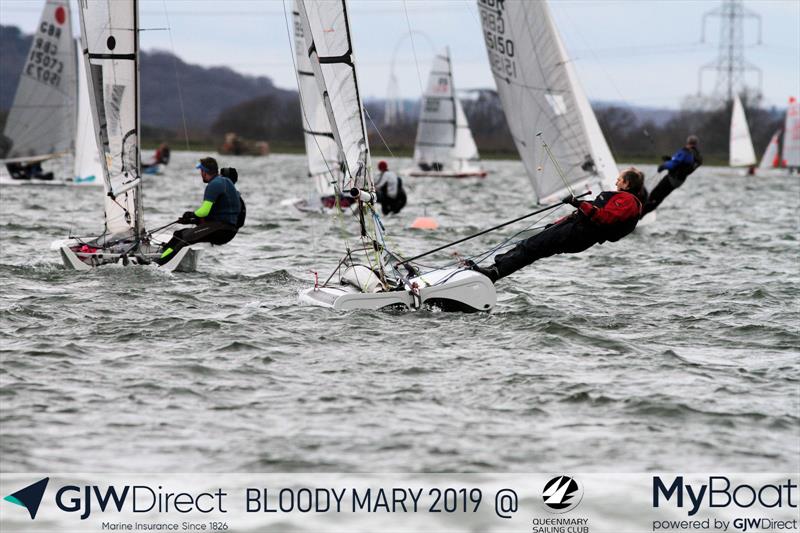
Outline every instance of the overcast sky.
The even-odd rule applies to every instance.
[[[720,19],[708,19],[705,43],[701,43],[702,14],[722,5],[716,0],[551,0],[550,4],[570,55],[574,58],[589,99],[622,101],[636,105],[678,108],[683,98],[698,91],[698,69],[717,58],[720,27]],[[418,98],[434,51],[449,45],[453,61],[455,86],[461,89],[495,87],[483,43],[475,0],[349,0],[349,5],[362,93],[369,97],[386,97],[393,58],[400,96]],[[209,66],[227,65],[240,72],[271,77],[278,87],[296,89],[282,0],[140,0],[141,45],[144,50],[157,49],[172,51],[188,62]],[[800,0],[748,0],[744,6],[761,16],[763,31],[762,44],[757,45],[758,27],[754,19],[745,21],[745,56],[748,62],[762,69],[765,105],[784,106],[789,95],[800,95]],[[31,33],[41,13],[42,0],[0,0],[0,23],[20,26],[26,33]],[[704,75],[703,87],[707,93],[713,89],[716,74],[710,72]],[[751,86],[758,87],[758,76],[748,76]],[[291,23],[291,0],[284,2]]]

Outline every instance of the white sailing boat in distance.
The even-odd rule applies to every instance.
[[[426,176],[463,178],[468,177],[486,177],[486,172],[480,165],[479,154],[462,106],[455,90],[449,49],[445,48],[441,53],[435,56],[428,80],[428,85],[422,99],[413,160],[415,167],[407,171],[408,175],[418,177]]]
[[[319,95],[322,99],[345,172],[346,187],[351,187],[349,195],[357,200],[355,218],[358,222],[359,237],[352,245],[345,240],[344,255],[327,280],[299,293],[301,303],[340,310],[379,309],[388,307],[417,308],[425,304],[436,304],[446,309],[474,311],[489,311],[497,301],[493,283],[484,275],[462,268],[442,268],[423,273],[386,247],[381,220],[374,208],[376,197],[374,183],[371,176],[371,162],[362,102],[357,79],[346,0],[298,0],[298,11],[302,20],[305,46],[315,78]]]
[[[785,123],[783,139],[782,160],[782,165],[792,170],[800,171],[800,102],[794,97],[790,97]]]
[[[100,0],[93,2],[80,2],[80,9],[84,64],[91,87],[89,94],[97,146],[101,159],[105,197],[105,223],[102,235],[90,237],[78,237],[54,243],[67,267],[76,270],[87,270],[107,264],[147,264],[159,256],[160,238],[145,231],[143,218],[141,164],[139,153],[139,36],[137,0]],[[186,247],[176,253],[174,258],[160,268],[166,270],[194,270],[199,250]]]
[[[78,100],[78,85],[86,81],[76,74],[78,50],[72,35],[72,17],[69,0],[47,0],[22,70],[13,102],[8,115],[0,145],[1,162],[0,183],[17,185],[28,184],[44,185],[89,184],[100,184],[102,178],[84,163],[79,170],[77,164],[78,153],[95,146],[93,135],[88,136],[88,143],[81,144],[75,129],[80,129],[84,118],[89,116],[88,107],[80,106]],[[44,170],[41,164],[49,160]]]
[[[489,60],[509,128],[539,203],[547,204],[559,201],[571,191],[577,194],[591,191],[597,195],[603,190],[614,190],[618,169],[554,23],[546,1],[525,1],[477,0]],[[546,154],[537,135],[540,131],[548,144],[559,169]]]
[[[759,171],[762,171],[781,167],[781,162],[779,144],[781,130],[779,130],[773,134],[766,148],[758,167]]]
[[[733,103],[730,130],[729,155],[729,166],[734,167],[750,167],[756,164],[756,157],[744,109],[741,100],[737,94],[734,99]]]
[[[790,97],[788,104],[783,131],[779,130],[772,136],[759,165],[759,171],[783,168],[787,168],[791,172],[795,169],[800,169],[800,104],[795,97]]]

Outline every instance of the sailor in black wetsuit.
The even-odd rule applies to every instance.
[[[542,258],[562,253],[579,253],[596,244],[601,244],[606,241],[615,242],[632,232],[635,228],[639,219],[642,205],[638,197],[643,185],[644,175],[633,167],[622,172],[616,181],[617,191],[603,191],[591,202],[579,201],[571,196],[563,201],[578,208],[572,214],[559,220],[541,232],[523,241],[511,250],[495,257],[493,265],[485,269],[470,263],[470,268],[487,276],[494,282]]]
[[[196,168],[200,170],[201,177],[206,186],[201,207],[194,211],[186,211],[177,222],[184,224],[196,224],[196,227],[178,230],[173,235],[172,239],[163,246],[161,257],[155,261],[160,265],[169,262],[180,249],[191,244],[206,242],[216,245],[222,245],[228,243],[235,237],[242,222],[240,216],[242,205],[240,195],[231,179],[220,174],[217,161],[210,156],[200,160]]]
[[[650,193],[642,211],[642,216],[656,209],[665,198],[675,189],[681,186],[689,175],[702,165],[703,159],[697,147],[699,140],[695,135],[690,135],[686,141],[686,145],[674,154],[671,158],[658,167],[658,172],[668,170],[667,174]]]

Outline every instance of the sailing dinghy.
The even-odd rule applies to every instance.
[[[758,167],[758,171],[764,171],[774,169],[781,167],[781,162],[779,145],[781,130],[774,133],[769,142],[762,157]]]
[[[729,151],[729,166],[734,167],[751,167],[756,164],[756,157],[744,108],[738,94],[734,98],[730,128]]]
[[[455,92],[449,48],[445,48],[442,53],[435,56],[429,77],[427,90],[423,96],[413,158],[416,167],[407,171],[408,176],[421,177],[425,176],[462,178],[469,177],[486,177],[486,171],[481,168],[478,151],[461,104]]]
[[[70,2],[66,0],[48,0],[45,5],[25,63],[21,75],[0,143],[0,182],[4,185],[99,185],[101,179],[89,162],[83,159],[85,152],[95,146],[94,135],[82,134],[86,119],[91,120],[87,107],[78,98],[81,84],[85,90],[85,79],[76,73],[78,50],[72,35]],[[45,163],[41,172],[30,172],[30,166],[40,166]]]
[[[509,128],[539,203],[552,204],[570,193],[579,194],[588,191],[598,194],[604,190],[614,190],[618,169],[561,39],[546,1],[505,2],[498,0],[478,0],[488,57]],[[540,131],[548,141],[553,158],[547,155],[537,135]]]
[[[786,115],[783,139],[782,160],[782,164],[789,169],[800,172],[800,103],[795,97],[790,97]]]
[[[759,165],[759,171],[782,168],[786,167],[790,172],[794,169],[800,169],[800,104],[795,97],[790,97],[786,114],[782,141],[781,137],[781,129],[772,136]]]
[[[351,244],[345,241],[345,253],[328,279],[300,292],[301,303],[341,310],[396,308],[415,309],[425,305],[435,305],[449,310],[488,311],[496,304],[496,294],[492,282],[484,275],[462,268],[435,269],[424,273],[387,248],[381,221],[374,207],[376,197],[362,104],[356,73],[346,0],[298,0],[298,8],[303,28],[305,47],[310,63],[338,151],[338,159],[343,162],[345,184],[355,202],[355,217],[358,222],[359,238]]]
[[[141,164],[139,153],[139,45],[137,0],[102,0],[94,2],[81,2],[80,9],[84,63],[92,89],[89,94],[97,146],[100,153],[105,195],[105,223],[102,235],[90,237],[77,237],[55,242],[52,246],[59,250],[64,265],[69,268],[84,271],[108,264],[147,264],[159,257],[161,244],[169,237],[153,235],[145,230],[143,218]],[[187,247],[180,250],[171,261],[160,267],[165,270],[191,271],[196,268],[198,249]]]

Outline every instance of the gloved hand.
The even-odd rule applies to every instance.
[[[562,203],[571,205],[577,208],[580,202],[574,195],[569,195],[562,200]]]
[[[668,169],[667,168],[664,164],[663,164],[657,168],[657,172],[661,172]]]
[[[185,224],[196,224],[198,221],[198,217],[192,211],[184,212],[178,220],[178,223]]]

